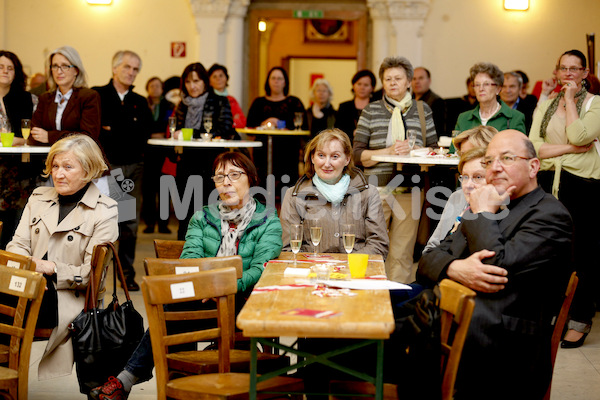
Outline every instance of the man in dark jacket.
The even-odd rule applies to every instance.
[[[152,117],[145,98],[138,94],[133,92],[133,83],[141,67],[141,59],[137,54],[131,51],[117,51],[112,60],[113,77],[106,86],[93,88],[101,95],[101,125],[100,142],[111,165],[111,173],[121,184],[121,188],[136,199],[135,218],[124,220],[124,216],[119,215],[119,257],[122,264],[126,282],[121,282],[132,291],[138,291],[139,287],[135,280],[135,271],[133,267],[141,205],[141,186],[143,171],[143,150],[149,137]],[[122,175],[112,171],[121,170]]]
[[[412,80],[413,98],[420,100],[428,104],[432,111],[435,126],[438,137],[446,134],[445,123],[446,113],[444,100],[430,89],[431,81],[430,71],[423,67],[418,67],[414,69],[414,75]]]
[[[476,305],[463,351],[457,379],[456,399],[543,399],[551,377],[550,345],[552,332],[551,319],[557,313],[571,270],[571,247],[572,225],[569,213],[561,203],[538,186],[536,176],[540,164],[532,144],[524,134],[514,130],[507,130],[497,134],[490,143],[482,162],[486,169],[487,184],[475,190],[470,196],[470,209],[464,213],[460,227],[437,247],[423,255],[417,273],[417,282],[429,287],[445,278],[453,279],[476,291]]]

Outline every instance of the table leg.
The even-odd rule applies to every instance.
[[[30,162],[30,153],[22,153],[22,157],[21,161],[25,163]]]
[[[268,158],[267,163],[268,161],[267,170],[267,176],[271,175],[273,172],[273,137],[270,135],[268,135],[267,144],[267,156]]]
[[[378,340],[377,347],[377,359],[375,383],[376,389],[375,400],[383,400],[383,368],[384,346],[384,340]]]
[[[256,393],[257,387],[257,338],[253,337],[250,340],[251,357],[250,368],[250,379],[249,396],[249,400],[257,400],[257,391]]]

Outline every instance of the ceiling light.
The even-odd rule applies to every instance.
[[[510,10],[523,11],[528,10],[529,6],[529,0],[504,0],[504,7],[506,10]]]

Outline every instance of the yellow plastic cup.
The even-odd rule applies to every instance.
[[[12,147],[13,142],[14,138],[14,133],[12,132],[3,132],[1,133],[0,134],[0,139],[3,147]]]
[[[365,277],[365,275],[368,263],[368,254],[356,254],[352,253],[348,254],[348,258],[350,273],[352,278],[356,278],[360,279]]]
[[[185,141],[189,141],[192,139],[193,133],[193,129],[191,128],[182,128],[181,131],[183,136],[183,140]]]

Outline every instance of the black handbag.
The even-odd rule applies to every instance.
[[[69,326],[71,333],[77,376],[81,393],[88,394],[90,390],[105,383],[110,376],[117,376],[123,369],[129,358],[139,343],[144,333],[143,318],[135,309],[129,295],[126,285],[123,285],[126,301],[120,305],[116,293],[116,280],[118,272],[121,282],[125,282],[121,264],[113,244],[107,243],[113,250],[113,289],[112,302],[104,309],[99,308],[93,270],[90,274],[90,279],[86,293],[86,299],[84,309],[73,321]]]

